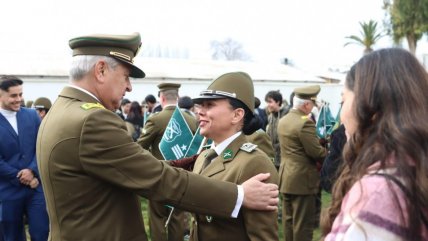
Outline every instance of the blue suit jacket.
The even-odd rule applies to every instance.
[[[41,121],[39,116],[34,109],[21,108],[17,113],[17,124],[19,136],[17,135],[13,128],[4,116],[0,113],[0,196],[0,200],[13,200],[21,198],[25,195],[25,191],[30,187],[20,183],[17,174],[20,170],[27,168],[31,169],[38,178],[38,171],[36,157],[36,140],[39,126]],[[41,190],[41,184],[36,188]]]

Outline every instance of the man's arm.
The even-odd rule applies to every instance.
[[[238,199],[231,217],[237,217],[238,212],[244,203],[245,207],[252,209],[265,210],[276,210],[279,201],[278,196],[278,186],[275,184],[267,184],[263,183],[270,178],[270,173],[265,173],[263,174],[259,174],[249,179],[241,185],[238,186]],[[189,171],[192,171],[197,155],[195,155],[190,157],[171,161],[169,164],[175,167],[182,168]]]
[[[30,185],[33,179],[39,175],[38,171],[36,155],[35,151],[36,139],[41,121],[40,117],[35,110],[30,109],[23,113],[28,113],[26,122],[31,122],[31,128],[28,128],[25,130],[27,135],[21,136],[18,138],[29,138],[34,137],[33,141],[32,139],[27,140],[26,139],[27,143],[31,143],[34,147],[30,146],[22,147],[25,148],[29,148],[24,151],[28,157],[32,157],[27,167],[23,169],[18,172],[17,176],[22,184],[26,185]],[[32,135],[28,135],[31,131]],[[25,121],[21,119],[20,121]]]
[[[149,199],[170,204],[188,211],[215,216],[230,217],[237,201],[238,195],[237,186],[233,183],[214,180],[189,172],[171,167],[167,164],[156,159],[148,152],[144,150],[128,137],[124,123],[119,122],[117,118],[108,118],[114,114],[104,110],[99,110],[88,118],[83,126],[79,153],[81,164],[87,173],[97,178],[134,192]],[[276,210],[278,187],[273,184],[266,184],[261,182],[270,176],[265,174],[256,176],[243,184],[244,195],[243,206],[263,210]],[[105,138],[105,133],[108,133],[116,138]]]
[[[311,120],[307,120],[304,124],[301,131],[299,135],[300,140],[304,148],[306,154],[310,157],[315,160],[318,159],[323,158],[325,157],[327,153],[325,148],[320,145],[318,137],[316,136],[316,132],[315,125]]]
[[[19,170],[12,166],[7,163],[5,159],[1,156],[0,157],[0,177],[4,178],[8,180],[13,184],[17,186],[21,185],[20,184],[18,177],[17,179],[16,177],[19,171]]]
[[[270,177],[270,173],[261,173],[251,178],[243,183],[242,185],[244,189],[244,195],[243,206],[251,209],[271,211],[277,210],[277,206],[279,201],[278,195],[279,193],[278,189],[278,185],[271,183],[263,183]]]

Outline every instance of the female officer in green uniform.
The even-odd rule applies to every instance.
[[[277,184],[279,179],[276,169],[267,155],[258,149],[256,145],[248,142],[245,135],[249,135],[260,128],[260,121],[253,115],[254,105],[254,88],[252,80],[248,74],[241,72],[235,72],[222,75],[211,83],[207,90],[201,92],[200,96],[194,99],[195,103],[200,104],[199,118],[200,133],[204,136],[213,140],[213,147],[201,153],[196,161],[193,172],[215,179],[241,184],[249,178],[260,172],[269,172],[271,175],[268,181]],[[192,229],[191,240],[195,241],[199,240],[208,241],[212,240],[257,241],[278,240],[277,211],[269,212],[262,212],[246,209],[242,209],[236,219],[202,215],[195,215]]]

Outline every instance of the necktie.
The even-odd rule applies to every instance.
[[[203,165],[201,170],[205,169],[211,162],[214,158],[218,156],[214,149],[209,149],[207,152]]]

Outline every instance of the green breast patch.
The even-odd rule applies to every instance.
[[[94,108],[100,108],[105,109],[105,107],[99,103],[86,103],[82,105],[81,104],[81,108],[85,110],[88,110]]]
[[[228,159],[232,158],[233,154],[233,151],[230,149],[226,149],[223,153],[223,159]]]

